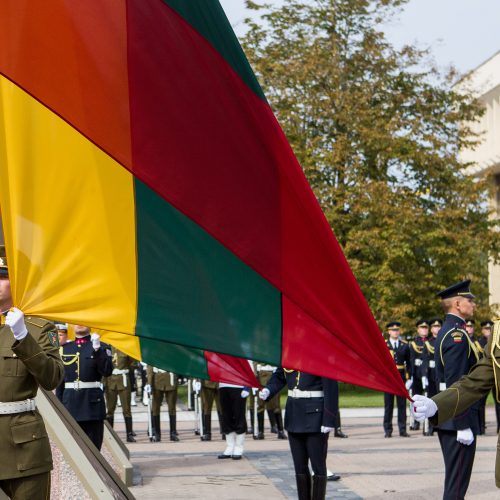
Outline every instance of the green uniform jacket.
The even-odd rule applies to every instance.
[[[150,384],[153,390],[162,391],[171,391],[177,389],[177,375],[172,373],[173,376],[171,378],[171,372],[165,371],[161,373],[155,373],[153,367],[149,366],[147,368],[147,378],[148,384]]]
[[[104,379],[106,387],[109,390],[121,391],[126,389],[130,390],[129,374],[128,373],[124,375],[122,374],[112,375]],[[132,370],[135,360],[124,353],[113,347],[112,348],[112,355],[113,369],[124,370]]]
[[[488,394],[491,389],[495,386],[495,378],[500,384],[500,349],[498,345],[495,345],[493,355],[491,354],[493,335],[491,335],[490,339],[484,351],[484,355],[470,371],[469,374],[463,377],[446,390],[436,395],[432,399],[437,405],[438,409],[438,413],[430,420],[433,425],[440,424],[464,412],[474,403]],[[497,450],[495,472],[495,478],[496,486],[500,489],[500,440],[497,445]]]
[[[54,390],[63,379],[64,365],[60,358],[56,331],[54,325],[41,318],[25,317],[28,334],[21,342],[16,341],[9,327],[5,325],[0,326],[0,402],[20,401],[35,397],[39,386],[47,390]],[[16,414],[0,414],[0,480],[29,476],[50,471],[52,467],[52,459],[50,446],[43,420],[39,412],[35,411]]]

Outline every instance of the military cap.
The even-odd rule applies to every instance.
[[[429,326],[429,322],[427,320],[421,319],[416,322],[416,327],[427,327]]]
[[[386,328],[389,329],[399,329],[399,328],[401,325],[401,323],[397,321],[392,321],[388,323],[387,322]]]
[[[489,320],[488,320],[480,322],[480,325],[482,328],[487,327],[492,328],[494,325],[493,321]]]
[[[469,320],[466,320],[465,324],[467,325],[465,326],[475,326],[475,321],[471,319],[467,319]]]
[[[0,245],[0,276],[8,276],[8,271],[5,247],[4,245]]]
[[[461,297],[470,298],[474,299],[476,297],[471,293],[470,288],[471,280],[466,280],[454,284],[436,294],[440,298],[443,300],[449,298],[460,296]]]
[[[68,330],[68,326],[67,323],[55,323],[55,326],[57,330],[62,330],[66,331]]]
[[[434,326],[439,326],[441,327],[443,323],[442,319],[437,317],[429,320],[429,323],[431,327]]]

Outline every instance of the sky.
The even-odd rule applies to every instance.
[[[500,0],[410,0],[399,18],[384,29],[390,41],[397,47],[405,44],[417,42],[423,46],[431,46],[435,59],[439,66],[445,68],[452,64],[462,73],[472,70],[500,50]],[[243,0],[220,0],[223,7],[237,35],[241,36],[245,31],[243,19],[253,14],[245,9]],[[287,0],[266,0],[267,3],[279,5]]]

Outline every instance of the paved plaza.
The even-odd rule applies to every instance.
[[[178,427],[181,441],[176,443],[169,441],[167,412],[162,415],[162,443],[150,443],[146,435],[146,409],[140,404],[134,410],[134,426],[137,433],[137,443],[128,444],[135,470],[135,485],[130,489],[138,500],[165,498],[174,499],[270,499],[296,498],[295,478],[287,441],[279,440],[266,429],[266,439],[258,442],[248,436],[244,458],[239,461],[217,459],[217,454],[223,451],[224,443],[220,438],[215,413],[213,420],[213,442],[201,442],[194,432],[194,413],[182,410],[178,412]],[[328,482],[327,499],[413,500],[422,499],[434,500],[441,498],[444,475],[442,458],[437,437],[425,437],[419,432],[411,432],[411,438],[399,438],[396,431],[394,438],[385,439],[382,427],[382,409],[342,409],[343,430],[349,435],[349,439],[329,438],[328,468],[342,476],[341,482]],[[488,407],[487,418],[488,427],[486,436],[479,436],[473,475],[467,498],[481,500],[500,498],[500,490],[496,489],[494,481],[494,465],[496,449],[496,426],[493,409]],[[117,408],[115,426],[121,437],[125,438],[123,421]]]

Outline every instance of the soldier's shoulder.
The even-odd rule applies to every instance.
[[[49,327],[55,329],[55,325],[50,321],[44,318],[32,316],[26,316],[25,319],[25,323],[30,326],[39,328],[40,329],[44,329],[45,327]]]

